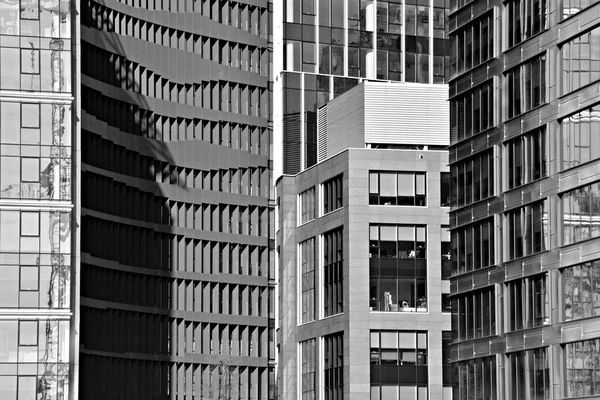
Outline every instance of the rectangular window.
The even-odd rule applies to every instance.
[[[338,314],[343,312],[343,274],[344,270],[343,265],[343,229],[339,228],[328,232],[323,235],[323,276],[324,296],[323,300],[324,304],[324,316],[326,317]]]
[[[546,55],[542,54],[507,72],[506,76],[508,100],[508,111],[507,118],[512,118],[541,105],[546,102]]]
[[[455,381],[454,396],[454,400],[470,400],[475,399],[496,400],[497,396],[496,363],[495,356],[480,358],[454,363],[453,364],[453,369]]]
[[[317,362],[316,339],[311,339],[306,341],[300,342],[300,347],[301,369],[300,373],[301,377],[301,400],[312,400],[316,399],[316,380]]]
[[[592,160],[592,155],[600,153],[600,136],[594,133],[600,131],[600,104],[596,106],[583,110],[564,119],[560,123],[561,127],[562,145],[562,170],[568,169]]]
[[[567,398],[589,396],[598,396],[600,393],[600,384],[598,376],[598,368],[597,355],[600,354],[600,338],[566,344],[565,346],[566,382]]]
[[[422,206],[426,205],[426,173],[407,173],[385,172],[369,172],[369,204],[374,205],[395,205]]]
[[[489,218],[464,227],[457,228],[451,231],[453,248],[451,257],[454,262],[455,273],[461,274],[467,272],[491,266],[495,264],[494,240],[495,236],[495,228],[493,218]]]
[[[494,109],[494,98],[493,81],[488,81],[467,92],[460,95],[450,100],[450,122],[451,144],[468,138],[486,130],[494,125],[493,119]]]
[[[563,214],[563,244],[567,245],[600,236],[600,181],[595,183],[577,188],[563,194],[562,198]]]
[[[564,44],[561,50],[562,56],[562,69],[563,73],[562,86],[562,94],[566,94],[585,86],[600,79],[600,27],[592,30]]]
[[[440,205],[443,207],[450,207],[451,199],[451,176],[449,172],[441,172],[440,177]]]
[[[508,154],[508,164],[512,168],[508,168],[508,187],[511,189],[534,181],[547,176],[548,166],[548,149],[549,143],[547,139],[546,131],[545,127],[542,127],[518,137],[506,143],[506,150]]]
[[[343,187],[342,180],[344,176],[340,175],[323,183],[322,187],[323,197],[323,215],[343,207]]]
[[[563,0],[562,5],[563,18],[567,18],[578,13],[583,10],[596,3],[598,3],[598,0]]]
[[[457,333],[459,340],[469,340],[493,335],[496,333],[495,324],[495,287],[490,287],[456,296],[452,298],[453,308],[456,307],[456,316],[458,320]]]
[[[506,212],[506,217],[508,232],[508,260],[514,259],[544,251],[548,248],[548,222],[547,199],[539,202]]]
[[[490,149],[467,159],[451,165],[451,192],[450,196],[453,207],[462,207],[469,204],[483,200],[494,195],[494,159],[493,150]]]
[[[472,22],[466,26],[454,32],[450,35],[451,39],[451,62],[452,70],[450,71],[451,77],[460,74],[485,62],[493,57],[493,51],[494,47],[493,40],[493,17],[490,12],[484,16]]]
[[[546,273],[506,283],[507,289],[509,309],[509,317],[508,326],[509,330],[517,330],[535,327],[549,324],[550,311],[548,287],[547,282],[548,277]]]
[[[508,12],[508,49],[548,28],[548,9],[546,0],[511,0],[506,5]]]
[[[442,279],[449,279],[452,274],[453,267],[452,264],[452,253],[451,238],[449,228],[449,226],[441,226],[441,264],[442,270],[441,275]]]
[[[452,340],[452,331],[442,331],[442,357],[443,387],[453,387],[453,377],[451,359],[450,352]]]
[[[324,336],[323,340],[324,344],[324,358],[323,362],[324,372],[324,380],[323,384],[324,390],[325,400],[343,400],[343,391],[344,381],[343,376],[344,356],[343,352],[344,342],[344,336],[342,331],[328,336]]]
[[[508,355],[510,383],[510,398],[516,400],[542,400],[550,398],[550,383],[549,378],[550,372],[547,352],[548,347],[530,350],[513,353]]]
[[[307,190],[300,194],[300,223],[302,224],[310,221],[314,219],[315,217],[316,204],[315,201],[315,187]]]
[[[305,323],[313,321],[315,318],[315,263],[316,259],[315,246],[315,239],[312,238],[308,240],[300,243],[301,269],[301,323]]]
[[[566,268],[562,270],[564,301],[564,321],[576,320],[600,315],[600,259],[592,262]]]
[[[369,256],[370,280],[370,302],[369,306],[371,311],[386,311],[427,312],[427,294],[426,290],[427,274],[427,252],[426,227],[410,225],[382,225],[370,224]]]
[[[427,400],[428,372],[428,337],[427,332],[406,331],[370,331],[371,399],[398,399],[407,398],[423,400]],[[399,395],[399,393],[418,395],[410,397]]]

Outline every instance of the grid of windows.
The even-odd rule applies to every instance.
[[[597,105],[567,117],[560,122],[562,139],[562,170],[566,169],[591,161],[600,151],[600,136],[594,133],[600,131],[600,105]]]
[[[562,47],[562,93],[565,94],[587,85],[600,79],[600,26],[566,43]]]
[[[493,82],[489,81],[480,85],[466,93],[460,95],[450,100],[450,125],[451,143],[463,140],[479,133],[493,126],[494,122],[494,97]]]
[[[458,163],[454,163],[451,167],[451,203],[453,207],[461,207],[485,199],[494,195],[494,160],[493,149],[490,149]]]
[[[510,0],[506,5],[508,13],[508,48],[512,47],[548,28],[548,9],[546,0]]]
[[[452,40],[451,49],[452,53],[451,60],[451,76],[462,73],[483,63],[493,57],[494,46],[493,23],[493,16],[489,13],[451,34]]]
[[[300,223],[302,224],[310,221],[315,219],[316,213],[315,188],[314,187],[301,193],[299,197],[300,197],[299,206],[300,204]]]
[[[548,166],[549,141],[547,140],[546,129],[543,127],[518,137],[506,143],[506,150],[508,154],[508,184],[508,188],[511,189],[547,176]]]
[[[305,323],[313,321],[315,317],[316,302],[315,301],[316,296],[315,287],[315,267],[316,263],[315,242],[315,238],[300,243],[301,267],[301,323]]]
[[[0,320],[0,331],[2,335],[0,342],[0,363],[2,363],[2,376],[0,376],[0,398],[8,400],[15,400],[45,398],[68,398],[69,352],[69,320],[62,320],[42,319],[38,320]]]
[[[564,317],[565,321],[576,320],[600,315],[600,261],[597,260],[592,262],[579,265],[563,269],[562,274],[564,301]]]
[[[562,198],[563,214],[563,244],[567,245],[600,236],[600,182],[596,182],[591,184],[574,189],[563,194]]]
[[[340,208],[343,206],[343,177],[344,176],[340,175],[327,181],[322,184],[323,202],[323,213],[325,214],[331,212]]]
[[[342,332],[326,336],[323,337],[324,346],[324,361],[323,365],[324,369],[324,381],[323,385],[324,389],[324,400],[343,400],[344,374],[344,337],[343,332]]]
[[[598,360],[598,354],[600,354],[600,338],[572,343],[569,343],[564,346],[565,351],[566,369],[566,393],[569,398],[573,397],[596,396],[600,395],[600,378],[598,374],[600,367],[600,360]]]
[[[489,287],[487,288],[459,295],[452,299],[453,313],[454,322],[453,326],[458,328],[455,333],[457,334],[459,340],[467,340],[489,336],[496,333],[496,326],[495,311],[496,307],[495,300],[496,294],[495,287]]]
[[[517,400],[544,400],[550,398],[550,374],[548,358],[548,348],[540,348],[508,354],[510,391],[510,398]]]
[[[451,235],[453,236],[452,245],[452,258],[455,263],[456,273],[460,274],[471,271],[490,266],[495,264],[495,254],[494,250],[495,236],[495,228],[493,218],[489,218],[470,225],[452,230]]]
[[[548,248],[548,220],[547,199],[536,203],[512,210],[506,213],[506,219],[508,235],[508,259],[513,259],[544,251]]]
[[[316,383],[317,361],[316,339],[311,339],[306,341],[300,342],[301,364],[300,378],[301,386],[301,400],[312,400],[316,399]]]
[[[548,287],[548,277],[546,273],[513,281],[507,283],[508,309],[508,330],[517,330],[535,327],[549,324],[550,312],[550,303]]]
[[[389,331],[370,331],[370,350],[371,400],[397,399],[402,400],[426,400],[428,393],[428,337],[427,332],[403,331]]]
[[[512,118],[541,105],[546,102],[546,55],[542,54],[507,72],[505,78],[507,83],[508,105],[507,118]]]
[[[323,258],[323,276],[324,280],[323,284],[324,288],[323,298],[324,310],[324,316],[326,317],[341,313],[343,312],[343,275],[344,271],[343,264],[343,229],[339,228],[328,232],[323,235],[323,247],[324,251]]]
[[[453,367],[455,387],[454,396],[454,400],[496,400],[496,384],[497,380],[496,375],[496,359],[492,356],[454,363]]]
[[[427,312],[427,251],[426,226],[398,225],[371,225],[370,227],[370,240],[369,244],[370,252],[370,310],[379,311]]]
[[[426,173],[390,172],[369,172],[369,204],[374,205],[394,205],[417,206],[426,206]]]

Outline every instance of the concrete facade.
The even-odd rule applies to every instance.
[[[300,384],[299,342],[316,337],[318,348],[316,398],[323,399],[323,377],[322,336],[337,332],[344,332],[343,395],[345,399],[371,399],[370,332],[374,330],[395,331],[422,331],[428,333],[428,395],[430,399],[447,399],[452,390],[442,384],[442,331],[450,331],[450,313],[442,313],[442,293],[449,293],[449,282],[441,279],[441,230],[448,220],[446,207],[440,207],[440,173],[448,171],[446,153],[442,151],[348,149],[294,176],[283,175],[276,183],[279,208],[279,229],[277,234],[279,269],[279,324],[278,335],[279,357],[279,396],[288,399],[302,399]],[[370,224],[414,224],[427,226],[427,312],[388,312],[371,310],[369,289],[370,271],[369,234]],[[299,264],[298,243],[315,236],[321,242],[324,233],[338,227],[343,227],[343,313],[323,319],[322,306],[318,306],[315,321],[301,324],[299,316]],[[427,192],[427,207],[369,205],[369,171],[397,171],[426,172]],[[323,182],[342,173],[343,178],[343,207],[322,216],[322,201],[318,201],[317,216],[314,220],[298,225],[298,195],[311,187],[316,187],[316,198],[322,200]],[[316,304],[321,305],[323,301],[323,269],[322,245],[317,245],[316,268]]]

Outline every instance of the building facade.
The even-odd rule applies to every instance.
[[[272,399],[274,376],[273,303],[274,272],[270,269],[272,224],[270,150],[269,40],[270,14],[267,0],[233,1],[200,0],[196,1],[86,1],[81,4],[82,97],[82,237],[80,357],[80,399],[150,399],[201,398]]]
[[[69,1],[23,1],[0,2],[0,371],[0,398],[8,400],[43,398],[48,399],[67,399],[73,396],[76,356],[70,343],[76,318],[77,301],[74,283],[78,266],[76,233],[72,231],[78,212],[75,182],[79,173],[77,158],[78,150],[74,95],[76,91],[73,69],[77,46],[73,29],[75,17]]]
[[[274,49],[274,172],[276,177],[283,173],[294,174],[317,163],[317,109],[364,80],[376,80],[400,82],[445,83],[445,71],[449,57],[449,45],[444,30],[448,6],[445,0],[285,0],[273,3],[274,19],[273,31]]]
[[[505,2],[455,1],[451,3],[448,29],[452,44],[450,71],[451,142],[450,161],[452,189],[450,221],[454,267],[451,283],[454,341],[452,356],[458,399],[561,399],[600,395],[600,381],[597,376],[600,314],[599,219],[599,142],[596,134],[599,126],[600,4],[595,2],[565,1],[510,0]]]
[[[394,93],[400,85],[366,82],[332,101],[319,112],[320,137],[319,147],[324,145],[330,152],[327,158],[297,175],[283,175],[277,182],[278,219],[277,246],[279,262],[278,388],[280,397],[288,399],[452,399],[452,386],[448,347],[451,337],[451,321],[449,297],[450,241],[447,216],[450,185],[445,146],[448,140],[447,130],[432,130],[428,139],[439,144],[441,150],[433,150],[434,146],[418,145],[418,132],[402,131],[402,126],[392,123],[388,130],[356,121],[343,123],[338,109],[354,104],[364,104],[348,112],[368,118],[370,107],[379,108],[391,118],[408,98],[405,93]],[[427,113],[430,118],[435,115],[448,122],[448,107],[443,105]],[[414,139],[411,146],[392,142],[392,138],[403,135]],[[370,93],[380,93],[379,100],[368,97]],[[355,125],[356,134],[348,131],[348,125]],[[398,95],[385,97],[387,91]],[[445,91],[432,85],[432,90]]]

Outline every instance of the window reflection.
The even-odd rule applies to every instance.
[[[562,169],[567,169],[590,161],[594,154],[600,153],[600,136],[594,133],[600,131],[600,106],[596,106],[581,111],[566,118],[561,121],[562,145]]]
[[[600,354],[600,339],[595,339],[572,343],[565,344],[566,373],[566,379],[567,397],[571,397],[596,396],[600,394],[600,381],[598,371],[600,371],[600,359],[597,354]]]
[[[591,31],[568,42],[562,48],[562,69],[563,73],[562,86],[562,93],[565,94],[596,81],[600,78],[600,28],[596,28]]]
[[[600,236],[600,182],[596,182],[567,192],[562,196],[562,200],[564,216],[563,229],[563,244],[570,244]]]
[[[562,274],[564,289],[564,315],[565,321],[575,320],[600,315],[600,261],[595,261],[564,269]]]

